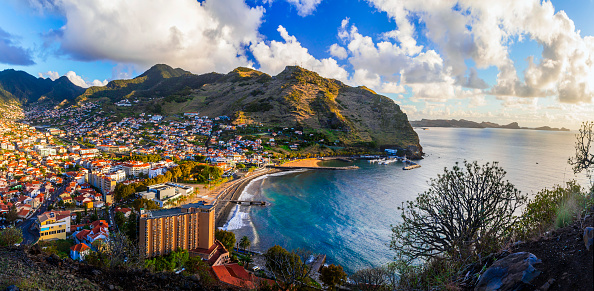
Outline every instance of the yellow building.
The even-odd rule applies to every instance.
[[[214,244],[214,233],[215,229],[214,224],[214,206],[199,202],[176,208],[142,212],[139,219],[139,246],[144,251],[147,258],[165,255],[179,248],[187,250],[209,250]]]
[[[39,228],[40,236],[39,241],[51,240],[66,239],[66,233],[70,231],[70,211],[49,211],[37,216],[37,227]]]

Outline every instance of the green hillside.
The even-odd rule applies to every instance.
[[[5,101],[16,101],[23,104],[42,102],[52,102],[59,103],[64,100],[71,101],[84,92],[84,88],[79,87],[75,85],[66,77],[62,77],[54,81],[49,79],[37,78],[25,72],[9,69],[0,72],[0,98]]]
[[[291,65],[275,77],[253,69],[240,67],[226,74],[211,73],[196,75],[182,69],[175,69],[159,63],[136,78],[125,80],[114,80],[102,87],[92,87],[85,90],[72,84],[66,77],[54,81],[34,77],[24,72],[9,70],[0,72],[0,98],[7,100],[17,100],[24,103],[45,102],[61,103],[65,100],[75,103],[98,101],[102,103],[106,112],[119,117],[136,114],[143,112],[171,116],[180,115],[186,112],[199,112],[203,116],[230,116],[234,124],[257,125],[268,127],[294,127],[342,146],[382,149],[387,148],[409,148],[409,154],[419,157],[422,153],[417,134],[412,128],[407,117],[392,99],[378,94],[365,87],[350,87],[337,80],[324,78],[316,73]],[[133,107],[118,107],[113,104],[123,99],[135,101]]]
[[[173,115],[196,111],[208,116],[230,116],[235,124],[261,124],[268,127],[294,127],[305,128],[309,132],[320,133],[328,138],[347,146],[359,146],[379,148],[405,148],[413,145],[412,152],[421,152],[418,137],[410,125],[407,117],[390,98],[380,95],[365,87],[354,88],[346,85],[339,81],[321,77],[317,73],[293,66],[288,67],[275,77],[253,69],[240,67],[225,75],[213,73],[201,75],[195,75],[180,69],[174,69],[165,65],[156,65],[135,79],[111,81],[106,87],[91,87],[77,99],[81,102],[88,100],[108,100],[113,103],[125,98],[133,98],[139,101],[137,109],[117,108],[113,105],[110,110],[154,113]]]

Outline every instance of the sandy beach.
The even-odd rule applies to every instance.
[[[319,165],[322,160],[315,158],[310,158],[308,159],[302,159],[286,162],[279,166],[281,167],[322,167]]]

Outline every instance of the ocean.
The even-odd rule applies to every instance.
[[[226,228],[236,234],[237,240],[246,234],[252,242],[252,250],[263,252],[277,243],[287,249],[303,249],[327,255],[327,263],[341,264],[348,274],[365,267],[380,266],[393,260],[394,254],[389,247],[392,225],[400,222],[400,214],[397,207],[428,189],[428,181],[443,172],[444,167],[451,168],[456,162],[477,161],[482,164],[495,161],[508,172],[505,178],[530,197],[540,190],[575,179],[582,185],[587,186],[588,181],[584,173],[575,177],[567,159],[574,154],[575,132],[563,132],[499,129],[431,128],[427,130],[417,130],[426,157],[418,163],[423,167],[408,171],[402,170],[402,163],[379,165],[362,160],[351,163],[336,161],[325,162],[327,166],[358,165],[359,170],[335,171],[312,170],[276,173],[255,179],[246,187],[241,195],[240,200],[264,200],[271,203],[267,206],[237,206],[230,214]]]

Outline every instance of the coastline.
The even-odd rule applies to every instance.
[[[249,173],[245,176],[233,182],[229,185],[225,185],[219,192],[216,196],[215,203],[215,228],[223,227],[227,223],[229,214],[236,204],[228,202],[221,200],[237,200],[248,184],[253,180],[264,175],[272,174],[280,171],[279,170],[271,169],[266,169],[258,172]]]

